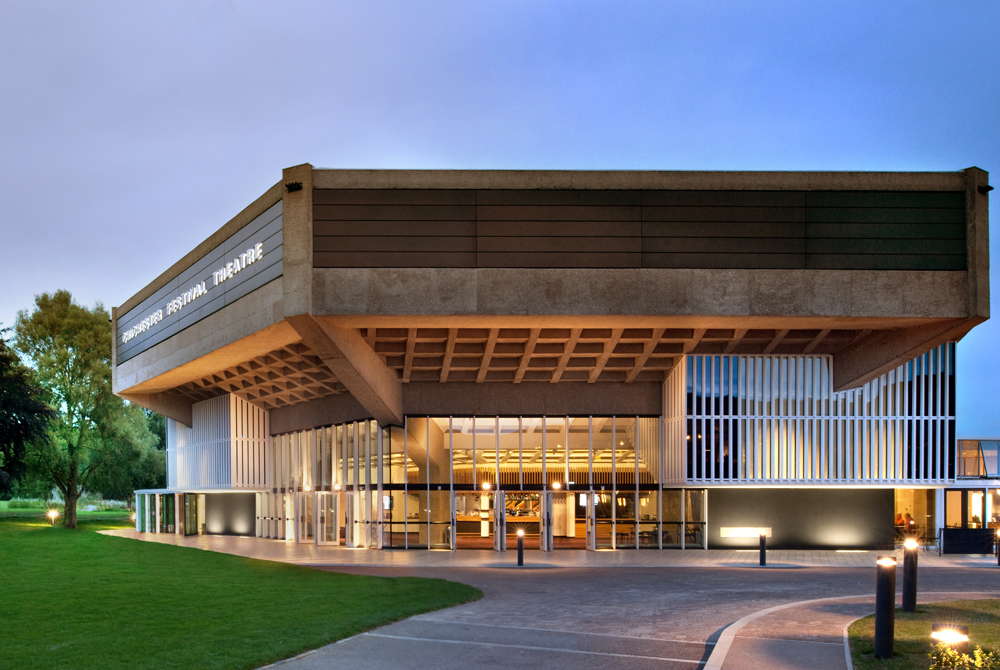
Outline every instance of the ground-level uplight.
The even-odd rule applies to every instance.
[[[932,626],[931,638],[950,647],[955,651],[959,653],[967,653],[969,645],[969,631],[967,626],[950,624],[934,623]]]
[[[50,526],[54,526],[55,519],[59,516],[58,511],[54,509],[47,511],[47,515],[50,520]]]
[[[517,529],[518,545],[518,560],[517,564],[519,567],[523,566],[523,553],[524,529]]]
[[[766,543],[767,535],[765,530],[761,530],[759,537],[759,565],[762,567],[766,566]]]
[[[894,643],[894,616],[895,598],[896,560],[890,556],[882,556],[877,561],[875,626],[874,658],[881,660],[892,658]]]
[[[909,537],[904,543],[903,595],[902,599],[904,612],[916,613],[917,586],[918,548],[920,544],[914,539]]]

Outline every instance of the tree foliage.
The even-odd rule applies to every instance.
[[[62,290],[37,296],[33,312],[19,311],[15,327],[15,347],[34,364],[39,384],[46,390],[57,413],[44,438],[33,443],[24,460],[37,476],[49,479],[59,489],[66,503],[65,526],[75,529],[77,500],[84,490],[113,494],[131,493],[132,483],[143,478],[144,466],[155,467],[157,463],[153,448],[155,440],[148,430],[146,416],[140,408],[129,405],[111,392],[111,331],[109,315],[100,303],[92,309],[77,305],[68,291]]]
[[[7,344],[5,335],[10,329],[1,329],[0,334],[0,492],[9,490],[13,484],[25,475],[25,453],[29,442],[44,437],[50,421],[56,416],[54,410],[44,401],[44,390],[35,383],[32,370],[22,364],[16,352]]]

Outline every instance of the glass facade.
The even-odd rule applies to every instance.
[[[494,547],[499,534],[515,542],[517,530],[524,530],[529,543],[543,543],[547,531],[552,548],[608,549],[704,546],[704,490],[663,489],[659,417],[627,416],[579,417],[452,417],[410,416],[403,426],[381,427],[369,420],[274,436],[268,452],[271,491],[257,495],[259,536],[313,542],[321,522],[323,542],[357,547],[446,549]],[[664,501],[676,498],[683,502],[670,506]]]
[[[959,458],[959,468],[958,477],[963,478],[993,478],[1000,477],[1000,441],[994,440],[958,440]]]

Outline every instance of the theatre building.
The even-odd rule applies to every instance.
[[[933,173],[324,170],[306,164],[286,169],[280,181],[192,250],[114,312],[113,382],[117,395],[167,416],[167,489],[138,492],[137,530],[184,534],[226,534],[373,549],[503,549],[519,529],[541,550],[754,547],[763,531],[774,547],[862,549],[890,547],[904,533],[930,541],[950,528],[954,547],[987,528],[993,516],[969,513],[971,502],[993,496],[987,483],[974,490],[964,476],[996,468],[996,442],[975,452],[955,435],[955,343],[989,316],[987,173],[978,169]]]

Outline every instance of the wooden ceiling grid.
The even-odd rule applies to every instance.
[[[367,328],[359,332],[389,369],[394,370],[402,382],[461,382],[622,383],[662,381],[679,356],[687,354],[780,355],[830,354],[870,332],[861,330],[597,328]],[[176,392],[196,402],[231,392],[267,410],[348,392],[318,356],[301,341],[176,388]]]
[[[347,392],[325,365],[305,344],[295,343],[225,370],[178,387],[177,391],[197,402],[227,393],[232,393],[268,410]]]
[[[843,348],[867,332],[858,330],[606,328],[369,328],[359,330],[362,336],[390,369],[394,369],[404,383],[428,381],[449,382],[636,382],[661,381],[665,372],[671,369],[677,356],[685,354],[782,355],[829,354]]]

